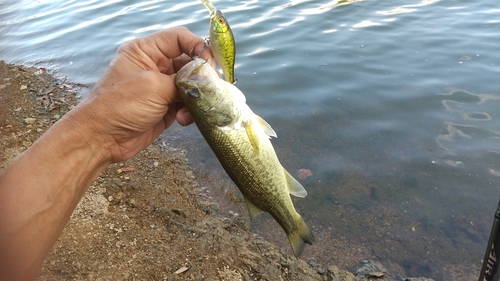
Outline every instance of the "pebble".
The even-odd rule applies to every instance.
[[[119,188],[123,190],[126,190],[126,183],[121,181],[121,179],[119,178],[111,178],[107,183],[106,187],[111,189],[112,188]]]
[[[129,202],[132,207],[137,207],[138,205],[138,203],[136,199],[130,199],[130,201]]]
[[[36,118],[35,118],[28,117],[24,119],[24,122],[29,125],[34,123],[36,120]]]
[[[188,267],[184,266],[180,268],[174,273],[177,275],[183,273],[189,269]]]

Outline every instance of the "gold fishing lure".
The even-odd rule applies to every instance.
[[[228,82],[233,83],[235,82],[234,75],[235,53],[236,55],[235,40],[232,31],[226,19],[221,11],[216,9],[209,0],[202,0],[202,2],[209,12],[210,14],[210,22],[209,31],[210,43],[214,57],[222,69],[224,75],[224,79]]]

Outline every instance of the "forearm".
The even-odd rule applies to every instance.
[[[97,83],[89,97],[68,113],[27,150],[11,163],[0,177],[0,280],[29,280],[34,278],[45,257],[50,250],[82,196],[101,171],[110,164],[128,159],[152,143],[156,137],[176,120],[186,125],[190,122],[181,109],[180,98],[174,83],[174,73],[190,60],[188,53],[196,53],[204,47],[204,40],[184,28],[175,28],[130,41],[122,45],[105,73]],[[213,57],[208,49],[202,56],[207,60]]]
[[[0,280],[29,280],[35,277],[45,257],[57,239],[81,198],[92,182],[109,163],[104,156],[103,147],[99,147],[99,141],[88,141],[89,135],[82,135],[92,131],[76,127],[81,125],[76,117],[79,113],[71,112],[61,120],[55,124],[36,142],[32,146],[13,161],[0,177]]]

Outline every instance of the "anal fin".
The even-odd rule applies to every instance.
[[[251,221],[253,221],[255,217],[256,217],[260,214],[265,212],[256,206],[245,197],[245,201],[247,205],[247,209],[248,209]]]

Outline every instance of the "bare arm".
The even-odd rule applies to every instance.
[[[35,278],[43,261],[60,234],[78,203],[90,185],[109,164],[129,159],[153,142],[155,138],[176,120],[183,126],[191,122],[189,115],[181,103],[173,81],[175,72],[190,59],[186,54],[192,49],[199,52],[203,46],[203,39],[184,28],[175,28],[130,41],[120,47],[115,58],[88,97],[57,122],[28,149],[14,160],[0,176],[0,280],[31,280]],[[202,55],[206,58],[211,57],[210,50]]]

